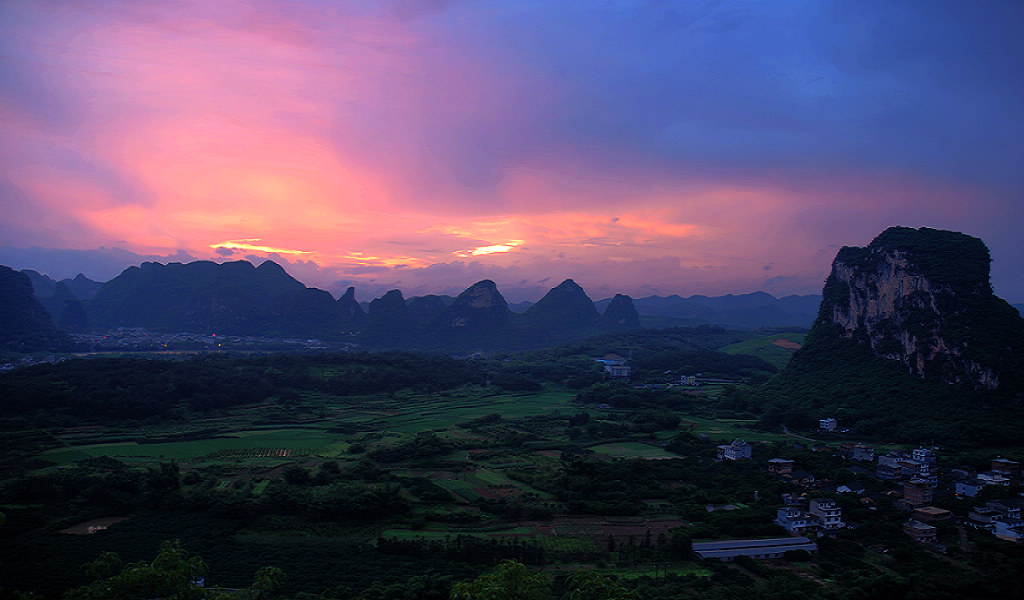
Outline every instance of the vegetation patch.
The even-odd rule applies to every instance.
[[[640,442],[618,442],[610,444],[598,444],[587,448],[597,453],[614,457],[633,458],[658,459],[665,459],[678,458],[678,456],[660,447]]]

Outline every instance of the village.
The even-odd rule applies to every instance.
[[[1010,488],[1021,485],[1022,470],[1019,462],[1000,457],[992,458],[990,468],[984,471],[965,466],[939,467],[939,454],[932,449],[921,447],[909,450],[895,449],[877,455],[873,447],[863,443],[844,441],[838,445],[838,456],[852,464],[847,470],[858,475],[859,479],[844,481],[830,481],[800,468],[795,460],[775,457],[767,460],[767,471],[802,491],[795,493],[784,493],[774,522],[792,535],[787,538],[693,542],[693,552],[702,558],[716,558],[728,561],[740,556],[755,558],[781,558],[791,551],[802,550],[813,554],[818,551],[814,538],[833,535],[840,529],[857,527],[861,524],[844,520],[843,511],[834,498],[843,496],[852,497],[872,511],[881,503],[888,503],[907,514],[902,531],[913,540],[941,552],[947,549],[938,539],[938,528],[947,523],[959,529],[962,550],[968,550],[964,528],[987,531],[999,539],[1018,543],[1024,540],[1024,519],[1021,514],[1024,498],[1010,495]],[[757,446],[738,439],[718,446],[716,456],[719,461],[751,461]],[[954,498],[972,506],[965,514],[956,514],[951,510],[934,506],[933,501]],[[820,433],[837,433],[839,424],[835,418],[820,419]],[[837,446],[821,443],[805,448],[814,453],[836,453]],[[887,491],[868,492],[867,481],[887,484]]]

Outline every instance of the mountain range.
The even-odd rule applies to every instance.
[[[397,288],[369,302],[357,303],[353,287],[336,300],[328,292],[303,285],[272,260],[256,266],[246,261],[220,263],[197,261],[189,263],[146,263],[127,269],[106,283],[92,281],[82,275],[59,282],[30,269],[22,272],[30,281],[36,297],[59,329],[71,332],[104,331],[125,327],[138,327],[160,332],[189,332],[356,341],[372,347],[433,348],[527,348],[559,343],[614,330],[680,325],[715,324],[740,329],[767,327],[808,327],[813,320],[820,296],[792,296],[779,299],[762,292],[733,296],[650,296],[635,301],[625,294],[595,302],[571,279],[561,282],[537,302],[509,306],[492,280],[483,280],[466,289],[459,297],[432,295],[405,298]]]

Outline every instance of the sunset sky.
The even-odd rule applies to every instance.
[[[494,279],[509,301],[534,300],[565,278],[574,278],[595,300],[615,294],[818,293],[839,246],[864,245],[889,225],[958,230],[982,238],[992,251],[994,291],[1011,302],[1024,301],[1024,3],[1013,0],[867,2],[863,0],[697,1],[508,0],[242,1],[0,0],[0,263],[68,278],[79,272],[103,281],[141,260],[276,260],[300,281],[336,293],[353,284],[361,301],[398,286],[406,294],[457,293],[480,279]]]

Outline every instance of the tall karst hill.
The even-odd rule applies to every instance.
[[[1024,321],[1013,307],[994,295],[989,280],[990,252],[981,240],[961,233],[924,228],[893,227],[884,231],[866,247],[843,247],[837,254],[825,284],[819,313],[802,349],[796,352],[787,367],[754,395],[753,407],[765,409],[763,420],[770,425],[811,426],[819,417],[836,417],[859,433],[918,443],[933,436],[964,441],[1016,438],[1024,395]]]
[[[569,279],[538,304],[530,318],[512,313],[493,280],[477,281],[454,299],[432,295],[406,299],[398,288],[370,302],[366,313],[360,305],[351,286],[337,301],[326,291],[304,286],[273,261],[266,261],[257,267],[246,261],[220,263],[198,261],[190,263],[148,263],[129,268],[107,283],[86,304],[89,326],[98,331],[118,327],[139,327],[162,332],[212,332],[237,335],[304,336],[355,343],[370,349],[416,349],[432,351],[472,351],[513,350],[542,347],[556,341],[576,340],[601,331],[639,327],[639,319],[629,296],[618,296],[602,318],[583,290]],[[557,340],[547,333],[557,329]]]
[[[131,267],[103,286],[87,306],[91,325],[96,328],[125,327],[144,327],[158,331],[179,332],[185,331],[202,332],[210,331],[243,335],[322,335],[344,331],[351,326],[344,306],[337,303],[329,293],[306,287],[286,273],[279,265],[269,260],[256,267],[245,260],[219,264],[208,261],[163,264],[147,262],[138,267]]]
[[[600,315],[593,302],[583,289],[573,279],[567,279],[552,289],[542,298],[525,312],[523,316],[523,321],[531,326],[557,330],[594,327],[600,320]]]
[[[1016,372],[1024,350],[1024,321],[1010,304],[995,296],[989,282],[990,252],[981,240],[961,233],[923,228],[892,227],[886,230],[865,248],[845,247],[838,253],[823,292],[823,301],[810,338],[836,334],[870,347],[876,356],[901,363],[912,374],[932,377],[947,383],[963,383],[975,388],[993,390],[1005,383],[1020,383]]]

